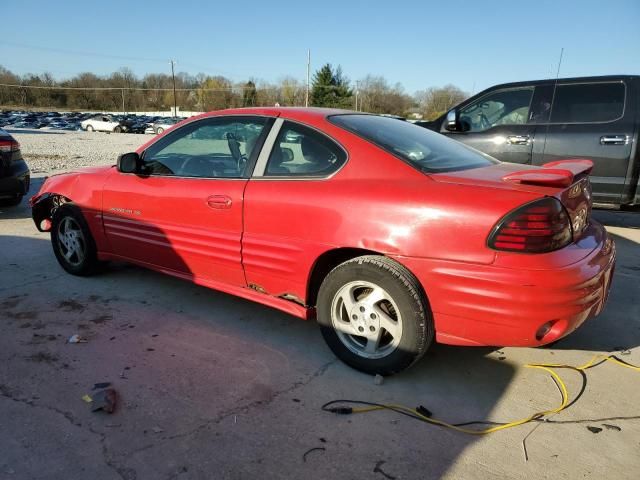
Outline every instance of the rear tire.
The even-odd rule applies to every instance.
[[[79,208],[71,203],[65,203],[55,210],[52,220],[51,240],[54,253],[59,263],[68,273],[79,276],[88,276],[96,272],[100,263],[97,258],[97,249],[94,240],[87,223]]]
[[[113,133],[120,133],[122,132],[122,128],[120,126],[116,126],[113,131],[115,132]]]
[[[428,302],[418,281],[413,274],[397,262],[382,256],[361,256],[343,263],[332,270],[325,278],[320,288],[317,305],[317,316],[323,337],[336,356],[353,368],[369,374],[392,375],[408,368],[422,357],[434,339],[433,321]]]
[[[161,127],[158,127],[156,131],[157,134],[159,135],[163,133],[164,131],[165,130]]]

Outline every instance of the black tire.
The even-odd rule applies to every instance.
[[[339,265],[328,274],[320,287],[317,304],[317,317],[323,337],[335,355],[348,365],[356,369],[369,374],[392,375],[408,368],[420,359],[430,346],[434,338],[434,329],[431,311],[426,297],[420,284],[413,274],[404,267],[391,259],[381,256],[368,255],[355,258]],[[341,315],[339,322],[346,320],[342,325],[350,324],[349,332],[356,328],[364,332],[359,325],[363,325],[375,333],[377,328],[379,341],[375,342],[376,351],[381,344],[381,351],[372,355],[383,355],[377,358],[366,358],[367,352],[358,353],[360,347],[359,342],[367,343],[364,337],[337,331],[334,325],[334,315]],[[397,341],[383,326],[381,317],[376,325],[373,319],[377,316],[368,312],[380,311],[385,301],[387,305],[386,311],[400,327]],[[390,299],[374,303],[376,310],[363,310],[363,306],[357,305],[375,291],[378,286]],[[347,313],[346,305],[339,294],[349,288],[353,288],[354,312],[360,316],[358,320],[352,321],[351,313]],[[374,287],[367,292],[366,287],[357,287],[360,283]],[[384,337],[389,342],[385,347]],[[383,354],[385,348],[389,350],[387,354]]]
[[[1,199],[0,202],[0,206],[6,206],[10,207],[19,205],[22,201],[23,195],[18,195],[12,198]]]
[[[52,220],[51,237],[51,241],[54,253],[59,263],[68,273],[79,276],[88,276],[96,273],[100,264],[97,258],[97,251],[95,242],[85,219],[78,207],[71,203],[65,203],[55,210]],[[65,254],[69,252],[70,246],[80,246],[83,251],[81,256],[77,254],[71,256],[71,258],[66,258]],[[65,236],[65,230],[68,225],[74,225],[73,231],[79,231],[74,241],[73,237],[70,238]],[[59,235],[59,234],[66,239],[64,244]]]
[[[161,127],[158,127],[156,131],[157,134],[159,135],[163,133],[164,131],[165,130]]]
[[[122,132],[122,128],[120,126],[116,126],[113,131],[115,132],[113,133],[120,133]]]
[[[88,126],[87,124],[86,131],[89,132],[93,132],[94,130],[93,126],[89,124]]]

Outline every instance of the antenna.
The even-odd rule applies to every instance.
[[[556,92],[558,81],[563,55],[564,48],[561,48],[560,56],[557,69],[552,95],[550,108],[549,112],[549,116],[546,123],[547,123],[546,128],[540,164],[544,164],[544,157],[546,148],[547,138],[549,130],[549,126],[551,121]]]

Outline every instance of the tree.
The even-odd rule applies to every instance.
[[[414,100],[404,92],[402,85],[398,83],[394,86],[390,86],[386,79],[381,76],[368,75],[358,82],[358,110],[374,113],[380,113],[404,116],[408,110],[412,107]]]
[[[243,94],[243,98],[242,107],[256,106],[257,93],[256,86],[253,81],[249,80],[244,86]]]
[[[432,120],[437,118],[462,101],[469,95],[453,84],[449,84],[442,87],[431,87],[421,92],[417,92],[416,97],[419,104],[423,112],[425,120]]]
[[[331,65],[327,63],[314,74],[311,96],[311,105],[322,107],[349,108],[352,104],[352,92],[348,86],[349,80],[343,74],[340,66],[334,71]]]

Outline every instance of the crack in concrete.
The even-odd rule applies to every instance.
[[[278,397],[284,395],[309,384],[317,378],[325,374],[329,367],[335,364],[339,360],[335,359],[324,364],[314,373],[304,380],[295,382],[289,387],[285,389],[273,392],[267,399],[259,400],[254,401],[242,406],[233,408],[222,412],[214,418],[206,421],[199,425],[189,431],[166,437],[161,440],[172,440],[178,438],[182,438],[190,436],[206,428],[211,425],[221,423],[223,420],[239,413],[244,413],[258,406],[267,406],[274,402]]]
[[[34,408],[38,408],[56,413],[60,415],[64,418],[72,425],[80,429],[84,429],[82,423],[75,418],[71,413],[55,407],[36,403],[32,400],[16,397],[9,388],[4,385],[0,384],[0,396],[12,401],[18,403]],[[107,466],[118,474],[122,480],[136,480],[137,476],[135,470],[119,466],[109,458],[108,450],[105,444],[106,436],[103,432],[98,432],[89,426],[85,429],[92,434],[98,436],[100,443],[104,462]]]

